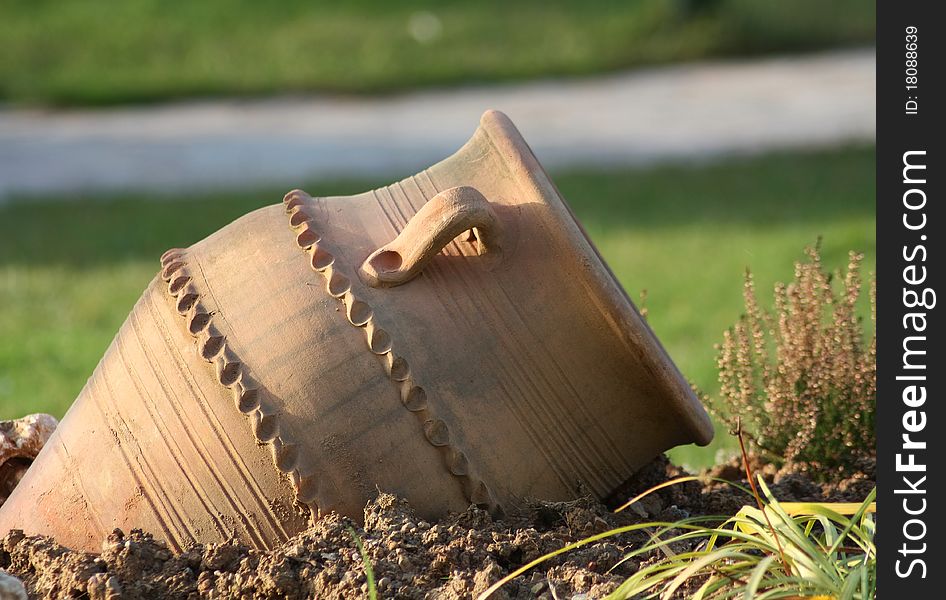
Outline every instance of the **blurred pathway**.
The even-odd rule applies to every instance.
[[[203,101],[109,110],[0,110],[0,200],[11,195],[72,194],[81,191],[140,189],[171,191],[274,184],[288,189],[315,178],[359,176],[404,176],[450,155],[471,135],[483,110],[494,107],[507,113],[519,127],[542,162],[548,166],[618,165],[705,158],[720,154],[749,153],[778,148],[820,146],[875,138],[875,53],[873,48],[797,57],[693,64],[642,70],[601,77],[422,92],[375,98],[299,97],[280,99]]]

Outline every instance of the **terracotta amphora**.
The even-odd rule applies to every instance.
[[[577,220],[506,115],[487,111],[472,139],[452,157],[393,185],[350,197],[314,197],[294,190],[279,204],[254,211],[186,249],[170,249],[161,259],[161,272],[146,289],[68,414],[0,512],[0,528],[52,535],[65,545],[94,551],[112,528],[143,528],[177,548],[234,537],[257,548],[271,547],[305,527],[309,518],[333,510],[357,518],[379,489],[406,497],[422,517],[432,519],[474,504],[509,512],[529,498],[567,500],[588,492],[605,498],[658,453],[682,443],[708,444],[714,432],[705,411],[581,228]]]

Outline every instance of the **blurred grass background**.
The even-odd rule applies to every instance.
[[[446,84],[488,82],[548,76],[582,75],[635,66],[714,57],[815,50],[843,45],[872,45],[875,27],[875,8],[872,0],[794,0],[787,2],[748,0],[569,0],[558,2],[483,0],[468,2],[449,0],[439,2],[359,0],[328,2],[324,0],[249,1],[125,0],[116,3],[97,0],[5,0],[0,3],[0,101],[54,105],[104,105],[210,95],[247,95],[294,92],[380,92]]]
[[[794,261],[803,258],[803,248],[824,235],[822,254],[826,265],[835,270],[846,265],[848,249],[866,252],[865,272],[875,266],[873,147],[853,147],[840,150],[775,154],[702,165],[681,165],[632,170],[555,172],[552,177],[633,299],[646,288],[648,320],[686,376],[708,393],[717,389],[713,346],[741,312],[743,271],[748,265],[755,273],[761,298],[770,300],[773,282],[791,280]],[[0,419],[40,410],[61,416],[72,402],[145,286],[158,270],[158,258],[166,248],[189,245],[256,207],[279,202],[292,181],[285,188],[172,199],[127,195],[105,199],[53,199],[0,205],[0,384]],[[673,458],[691,465],[711,465],[717,449],[731,447],[723,430],[709,450],[690,447],[675,449]],[[318,182],[305,187],[315,195],[360,193],[385,181]],[[187,218],[182,218],[183,202],[187,207]]]

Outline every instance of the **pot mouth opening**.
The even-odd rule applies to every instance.
[[[480,122],[481,129],[514,172],[521,173],[528,179],[535,193],[567,228],[572,230],[576,249],[589,266],[590,282],[598,291],[609,320],[616,324],[616,329],[629,352],[634,348],[647,369],[652,373],[670,404],[685,425],[687,434],[682,436],[678,443],[694,443],[703,447],[712,441],[714,432],[711,420],[689,384],[646,322],[570,207],[515,126],[505,114],[495,110],[484,112]]]

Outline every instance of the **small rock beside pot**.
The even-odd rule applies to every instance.
[[[58,421],[49,414],[32,414],[19,419],[0,421],[0,507],[5,502],[58,425]]]

